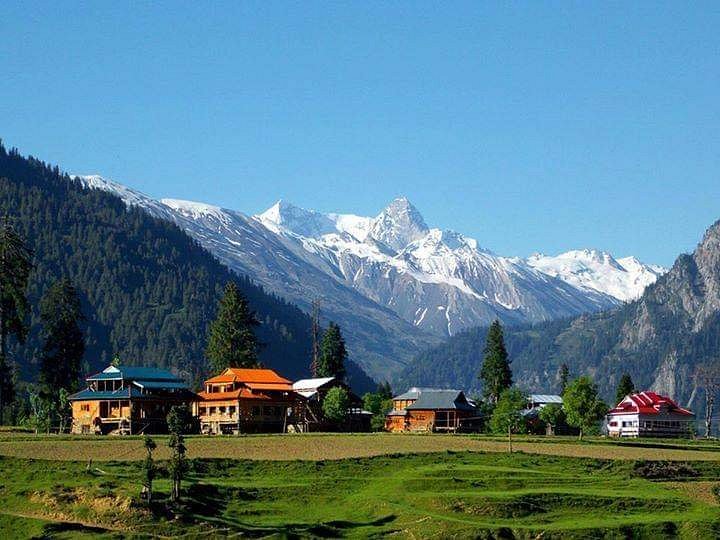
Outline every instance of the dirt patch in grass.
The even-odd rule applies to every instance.
[[[264,460],[332,460],[386,455],[451,451],[506,452],[506,442],[479,437],[444,435],[364,434],[313,434],[309,435],[276,435],[225,437],[188,437],[187,442],[189,456],[193,458],[218,458]],[[117,461],[140,460],[144,457],[143,443],[141,438],[103,437],[66,437],[41,436],[0,438],[0,455],[40,459],[82,461]],[[545,442],[517,442],[513,445],[517,451],[534,454],[616,460],[707,461],[720,461],[720,452],[671,448],[647,448],[636,446],[605,444],[580,444],[569,442],[553,442],[550,438]],[[156,454],[157,459],[167,459],[169,455],[165,437],[157,437],[158,448]]]
[[[713,506],[720,506],[720,501],[716,492],[720,484],[714,481],[691,481],[689,482],[667,482],[665,484],[685,494],[693,499]]]

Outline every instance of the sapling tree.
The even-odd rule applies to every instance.
[[[143,463],[143,487],[146,494],[146,499],[148,504],[151,504],[153,492],[153,481],[156,475],[156,469],[153,458],[153,452],[156,448],[156,444],[153,439],[146,435],[144,438],[144,447],[146,451],[146,457]]]
[[[173,432],[170,436],[168,444],[172,452],[170,461],[168,465],[168,470],[170,475],[171,485],[171,494],[170,492],[171,501],[176,502],[180,499],[181,483],[185,475],[189,468],[186,456],[186,448],[183,436]]]
[[[512,435],[520,432],[524,430],[526,423],[522,412],[527,403],[527,395],[517,388],[510,388],[502,391],[490,419],[490,428],[493,433],[501,434],[506,433],[508,437],[508,452],[512,453]]]

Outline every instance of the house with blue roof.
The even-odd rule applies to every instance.
[[[184,381],[167,370],[153,367],[117,366],[112,365],[99,372],[86,378],[87,388],[70,396],[73,415],[72,432],[79,434],[103,434],[114,433],[121,434],[162,433],[167,432],[166,418],[172,406],[184,404],[189,406],[198,398]]]
[[[423,388],[413,387],[404,393],[393,397],[393,409],[386,416],[385,430],[393,432],[412,431],[436,431],[455,432],[470,424],[478,415],[475,403],[468,399],[461,390],[449,389]]]

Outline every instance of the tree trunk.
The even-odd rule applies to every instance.
[[[512,443],[512,434],[511,427],[508,427],[508,452],[511,453],[513,452]]]
[[[579,440],[582,441],[583,437],[583,430],[584,429],[580,428],[579,433]]]

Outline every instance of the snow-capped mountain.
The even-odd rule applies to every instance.
[[[160,218],[172,220],[232,269],[250,276],[271,291],[307,309],[314,298],[321,298],[326,318],[338,321],[343,327],[352,355],[375,378],[386,377],[407,362],[415,353],[444,336],[500,318],[508,324],[541,321],[613,307],[636,296],[663,270],[629,259],[616,260],[605,254],[572,257],[572,252],[555,257],[534,256],[528,259],[499,256],[478,246],[475,240],[454,232],[429,227],[415,207],[405,198],[395,199],[374,218],[345,214],[324,214],[280,201],[255,217],[206,204],[170,199],[155,200],[138,192],[98,176],[77,177],[88,186],[115,192],[129,205],[137,206]]]
[[[640,297],[647,286],[655,282],[659,276],[666,272],[665,268],[659,266],[643,264],[633,256],[617,259],[606,252],[585,249],[569,251],[554,257],[538,254],[533,255],[527,259],[527,263],[533,267],[549,275],[556,276],[579,288],[591,290],[609,295],[624,302],[634,300]]]

